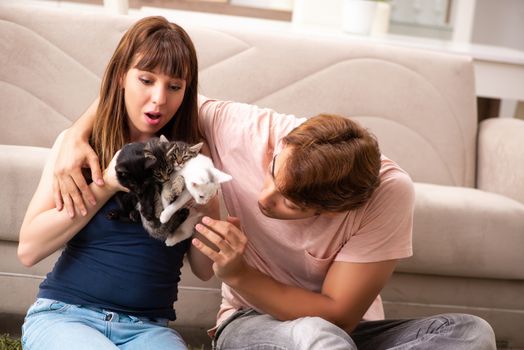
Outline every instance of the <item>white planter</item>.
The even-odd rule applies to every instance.
[[[280,10],[288,10],[286,11],[292,10],[293,7],[292,0],[230,0],[229,3],[233,5],[236,5],[254,7],[271,9]]]
[[[390,7],[391,7],[389,3],[366,0],[344,0],[342,8],[342,28],[345,32],[359,34],[370,35],[379,35],[386,34],[389,27]]]
[[[293,4],[292,23],[297,26],[303,26],[324,27],[339,30],[341,25],[341,14],[342,0],[329,0],[325,1],[317,0],[294,0]]]

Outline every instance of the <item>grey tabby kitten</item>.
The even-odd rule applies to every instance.
[[[179,214],[164,224],[160,223],[159,218],[163,209],[176,199],[184,191],[184,178],[178,173],[187,161],[197,155],[201,149],[204,143],[199,143],[195,145],[190,145],[181,141],[169,141],[163,135],[158,138],[153,138],[147,141],[144,147],[144,155],[146,162],[153,165],[151,169],[153,178],[158,185],[158,189],[150,208],[152,216],[145,217],[143,214],[145,208],[139,209],[142,217],[142,222],[144,227],[152,237],[162,240],[165,240],[171,236],[185,219],[189,213],[187,208],[181,209]]]

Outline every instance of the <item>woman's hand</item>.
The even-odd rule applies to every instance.
[[[120,152],[119,149],[114,156],[106,169],[104,170],[103,177],[104,182],[107,188],[114,192],[123,191],[128,192],[129,190],[121,185],[118,180],[117,177],[115,168],[116,164],[117,158]]]
[[[247,245],[247,239],[244,233],[240,229],[240,223],[238,218],[228,216],[227,221],[214,220],[206,216],[202,220],[203,224],[196,224],[196,230],[215,246],[213,248],[198,239],[193,239],[193,243],[199,250],[213,261],[213,268],[215,275],[227,284],[234,284],[234,280],[238,278],[244,273],[248,271],[247,266],[243,257],[245,249]]]
[[[88,201],[95,206],[96,203],[95,198],[86,181],[82,173],[82,168],[89,167],[91,171],[93,182],[100,186],[104,184],[98,158],[96,154],[86,139],[70,130],[65,133],[54,168],[53,191],[53,196],[56,208],[60,211],[65,207],[70,217],[74,217],[76,208],[85,216],[87,212],[84,200]]]

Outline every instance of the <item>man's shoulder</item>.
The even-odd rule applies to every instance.
[[[408,173],[392,160],[382,155],[381,161],[380,178],[380,184],[376,191],[376,195],[386,195],[392,197],[406,196],[410,197],[414,197],[414,187],[413,182]]]

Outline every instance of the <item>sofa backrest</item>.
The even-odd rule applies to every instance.
[[[389,46],[343,37],[331,38],[309,37],[304,34],[275,34],[247,31],[240,28],[233,30],[186,27],[196,46],[200,65],[200,92],[210,97],[251,103],[300,116],[312,116],[319,113],[334,113],[352,117],[360,121],[377,135],[383,153],[396,161],[407,170],[415,181],[456,186],[474,187],[477,125],[474,81],[472,63],[468,57]],[[34,8],[23,9],[15,5],[0,4],[0,95],[3,102],[0,106],[0,114],[9,127],[0,129],[0,143],[49,147],[59,131],[65,128],[84,111],[97,95],[101,76],[119,38],[136,18],[83,13],[73,16],[63,10],[43,8],[34,14]]]

